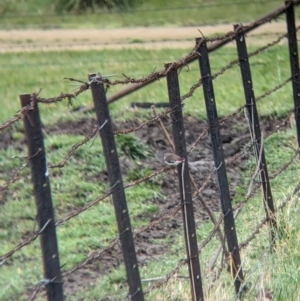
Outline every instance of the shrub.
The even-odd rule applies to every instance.
[[[133,7],[136,3],[137,5],[137,0],[57,0],[56,3],[55,7],[56,11],[60,13],[69,12],[83,13],[88,11],[93,12],[97,9],[105,9],[110,10],[117,9],[123,11],[121,10],[126,10]]]

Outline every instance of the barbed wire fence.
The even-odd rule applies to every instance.
[[[50,260],[57,260],[55,269],[45,270],[45,277],[37,284],[31,283],[29,300],[34,300],[42,289],[46,288],[48,300],[63,300],[62,285],[65,278],[110,252],[122,245],[122,253],[128,250],[123,237],[126,233],[126,242],[130,238],[134,239],[143,232],[150,231],[156,225],[175,217],[182,210],[186,235],[187,253],[186,257],[179,260],[176,266],[156,282],[143,291],[135,253],[131,248],[131,255],[124,255],[124,261],[128,260],[127,267],[127,280],[129,287],[129,293],[125,300],[143,300],[143,297],[160,288],[168,282],[185,266],[189,266],[192,299],[197,300],[204,300],[199,266],[194,260],[217,235],[218,231],[224,232],[229,253],[211,267],[210,274],[214,276],[209,284],[209,291],[214,287],[226,266],[230,269],[236,296],[242,294],[252,273],[243,273],[243,266],[239,252],[246,249],[267,224],[269,231],[276,231],[276,223],[271,222],[300,190],[300,182],[288,197],[278,206],[276,211],[265,201],[266,216],[256,226],[244,241],[238,244],[237,235],[235,231],[235,222],[245,206],[258,192],[263,185],[262,179],[258,182],[250,184],[246,196],[235,207],[231,208],[231,200],[223,200],[228,198],[228,183],[226,183],[226,167],[235,164],[241,164],[241,160],[249,155],[252,149],[256,147],[257,170],[252,178],[259,176],[263,171],[260,165],[264,144],[263,140],[286,127],[295,113],[297,133],[300,133],[300,108],[298,87],[294,84],[294,106],[286,117],[276,128],[260,137],[251,134],[251,138],[240,152],[226,160],[223,155],[219,135],[219,128],[239,114],[245,111],[250,133],[255,125],[253,114],[255,103],[274,93],[290,82],[297,83],[299,68],[296,33],[300,27],[295,27],[294,8],[300,1],[286,3],[283,9],[278,10],[278,14],[286,12],[288,28],[288,32],[272,42],[247,55],[231,62],[213,75],[202,66],[202,75],[197,83],[193,85],[187,93],[181,96],[176,81],[177,71],[195,59],[199,60],[200,65],[208,61],[208,57],[205,57],[206,45],[217,41],[220,45],[237,37],[241,40],[246,39],[245,32],[254,25],[237,26],[234,31],[215,38],[197,40],[194,50],[179,61],[166,65],[162,71],[154,72],[140,79],[132,78],[124,74],[125,79],[112,81],[104,76],[94,74],[73,93],[62,93],[56,97],[42,98],[37,94],[28,94],[21,110],[0,126],[1,131],[10,127],[22,119],[28,127],[41,130],[41,125],[32,117],[32,113],[38,113],[38,106],[67,100],[67,105],[71,105],[73,99],[91,89],[95,97],[101,99],[101,106],[98,110],[107,110],[108,102],[104,91],[113,85],[144,84],[164,77],[169,78],[170,108],[145,121],[129,129],[116,131],[109,135],[107,144],[112,143],[116,135],[136,132],[147,125],[168,116],[175,125],[179,123],[178,113],[182,112],[182,105],[198,88],[203,87],[207,97],[206,103],[208,112],[209,122],[205,129],[200,132],[187,151],[175,141],[177,153],[188,161],[188,155],[204,136],[215,131],[215,137],[211,141],[217,143],[215,149],[215,165],[202,183],[195,189],[192,201],[187,197],[188,189],[184,189],[189,181],[188,173],[182,178],[182,165],[178,166],[179,191],[181,191],[181,202],[165,215],[165,211],[143,227],[131,229],[129,215],[125,224],[120,222],[123,213],[128,211],[126,207],[119,208],[115,203],[119,226],[119,235],[113,239],[104,247],[87,256],[83,261],[68,270],[60,272],[58,251],[52,251],[56,254]],[[233,67],[266,50],[273,47],[286,37],[289,41],[292,72],[291,77],[257,97],[223,118],[218,118],[216,109],[213,105],[214,99],[211,86],[214,79],[225,74]],[[16,253],[40,237],[44,237],[44,241],[58,243],[54,234],[49,235],[48,231],[64,224],[100,202],[109,201],[116,193],[144,183],[159,175],[168,173],[173,168],[166,166],[134,181],[123,184],[122,178],[110,178],[110,189],[106,192],[78,209],[70,212],[64,217],[55,221],[53,215],[42,220],[43,212],[38,215],[39,230],[25,238],[11,250],[0,256],[2,265]],[[196,198],[208,185],[217,173],[221,192],[222,212],[213,224],[213,228],[198,247],[197,241],[191,241],[194,236],[193,213],[187,208],[192,208]],[[41,171],[41,165],[44,169],[36,180],[37,184],[43,176],[47,181],[37,188],[35,194],[48,185],[49,177],[48,169],[63,168],[74,155],[79,148],[85,145],[110,125],[111,121],[108,114],[103,120],[99,117],[96,125],[84,139],[73,145],[65,157],[59,162],[52,164],[40,163],[39,159],[44,153],[42,145],[32,150],[21,165],[13,171],[10,178],[0,187],[0,191],[7,191],[12,184],[19,180],[25,168],[30,165],[34,176],[34,167]],[[299,139],[298,147],[287,162],[282,162],[278,168],[269,172],[269,181],[277,178],[292,165],[299,156]],[[110,175],[115,176],[113,171],[115,166],[110,154],[117,155],[115,151],[111,153],[107,150],[106,158]],[[28,143],[35,143],[36,135],[27,134]],[[262,25],[275,19],[267,17],[255,25]],[[276,235],[272,235],[268,249],[275,243]],[[44,264],[47,268],[48,260],[45,255]],[[43,142],[40,137],[37,142]],[[188,164],[184,168],[188,171]],[[224,223],[224,228],[220,227]]]

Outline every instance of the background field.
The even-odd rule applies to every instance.
[[[181,26],[202,25],[207,24],[214,25],[218,23],[248,22],[283,4],[283,1],[277,0],[266,1],[266,0],[247,2],[249,1],[221,0],[208,2],[203,0],[188,0],[183,4],[180,0],[164,1],[160,0],[150,1],[133,1],[136,3],[132,7],[124,10],[114,9],[110,11],[96,10],[93,12],[89,11],[79,14],[75,12],[63,12],[59,14],[55,11],[55,5],[53,1],[41,0],[32,0],[24,2],[4,0],[0,5],[0,14],[2,11],[2,16],[0,22],[0,26],[5,29],[22,28],[42,28],[46,29],[65,28],[114,28],[144,26]]]
[[[186,49],[178,48],[146,49],[150,44],[138,39],[129,44],[139,44],[137,48],[87,50],[83,51],[75,50],[20,52],[0,53],[0,94],[1,98],[0,125],[11,117],[20,109],[18,94],[37,92],[42,88],[39,96],[46,97],[59,95],[62,91],[71,92],[74,88],[73,83],[62,78],[69,77],[86,80],[88,73],[99,71],[103,74],[117,74],[113,79],[123,79],[122,73],[129,77],[140,78],[162,68],[164,63],[178,60],[188,54],[194,45],[192,40]],[[96,28],[116,28],[126,26],[179,26],[249,21],[281,5],[282,1],[262,1],[252,4],[215,1],[210,3],[187,1],[186,7],[182,8],[182,1],[168,1],[168,9],[159,1],[145,2],[126,12],[118,13],[104,13],[76,16],[72,15],[58,16],[47,1],[32,2],[2,1],[3,18],[0,18],[1,29]],[[296,196],[280,217],[280,234],[275,254],[268,253],[268,239],[267,228],[263,230],[253,244],[242,254],[245,259],[243,263],[249,290],[246,300],[254,300],[260,287],[271,289],[274,293],[274,300],[298,300],[299,274],[299,234],[300,223],[297,217],[299,206]],[[58,219],[96,198],[109,189],[103,174],[105,165],[100,143],[97,138],[92,148],[87,145],[78,150],[65,168],[51,170],[50,175],[53,198]],[[111,204],[108,199],[57,229],[63,270],[68,270],[80,262],[92,252],[107,245],[118,234]],[[72,146],[92,130],[95,123],[95,113],[75,113],[71,111],[91,103],[91,94],[88,90],[73,101],[73,106],[68,108],[66,102],[40,106],[49,163],[57,163],[65,156]],[[1,242],[0,255],[10,250],[35,229],[35,213],[29,169],[26,169],[19,180],[0,194],[0,236]],[[96,262],[73,277],[67,287],[68,300],[122,300],[127,295],[123,265],[114,264],[102,274],[102,262]],[[25,300],[42,277],[39,242],[35,241],[1,265],[0,280],[4,288],[0,293],[0,300]],[[287,45],[284,43],[250,59],[256,97],[290,77],[290,71]],[[129,105],[132,101],[168,102],[165,78],[147,87],[126,97],[110,106],[112,116],[118,127],[124,127],[147,120],[153,113],[149,110],[136,110]],[[161,209],[160,201],[171,198],[162,194],[161,185],[165,175],[150,182],[126,191],[134,228],[147,224]],[[148,261],[141,269],[142,278],[162,277],[177,264],[178,260],[185,257],[185,248],[182,233],[181,223],[171,237],[150,237],[149,245],[159,245],[162,251]],[[1,186],[10,179],[14,170],[23,164],[27,151],[24,141],[23,124],[19,122],[0,134],[1,141],[0,160]],[[237,65],[214,82],[217,104],[220,116],[225,116],[244,103],[244,99],[239,69]],[[153,153],[153,163],[160,164],[154,150],[145,145],[144,141],[137,133],[129,143],[122,135],[117,138],[121,161],[126,163],[124,177],[126,183],[151,172],[151,164],[140,158],[132,160],[125,148],[141,149],[146,153]],[[286,128],[265,141],[267,158],[270,171],[276,171],[282,162],[287,161],[297,146],[294,128]],[[275,124],[293,108],[291,83],[257,104],[263,122]],[[264,215],[259,193],[240,217],[237,227],[240,241],[244,239]],[[171,281],[161,289],[149,295],[147,300],[187,300],[189,295],[188,279],[180,278]],[[279,204],[288,195],[299,179],[299,160],[286,173],[272,182],[275,203]],[[193,132],[192,120],[202,121],[206,117],[201,87],[185,103],[184,112],[188,128]],[[206,300],[235,300],[229,274],[224,273],[212,292],[206,292]],[[238,203],[245,194],[249,180],[255,168],[255,161],[249,154],[250,160],[243,161],[238,172],[243,180],[235,188],[234,204]],[[210,55],[213,74],[237,57],[233,44]],[[187,93],[190,87],[199,80],[199,70],[196,62],[181,70],[179,75],[181,94]],[[215,238],[201,255],[200,259],[204,276],[218,242]],[[197,221],[199,243],[213,227],[200,217]],[[241,117],[236,125],[231,125],[231,129],[248,127]],[[204,281],[205,290],[211,282],[213,275],[209,275]],[[108,95],[118,90],[122,86],[113,86],[108,91]],[[270,39],[270,36],[261,34],[256,40]],[[256,43],[250,43],[249,52],[258,47]],[[200,145],[192,156],[204,150]],[[186,276],[188,270],[182,269],[179,275]],[[29,37],[20,43],[31,44]],[[279,35],[272,33],[271,41]],[[220,210],[217,204],[213,210]]]

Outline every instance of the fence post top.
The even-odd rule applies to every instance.
[[[89,73],[88,75],[88,79],[90,79],[97,76],[97,74],[95,73]]]

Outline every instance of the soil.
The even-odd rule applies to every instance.
[[[161,255],[171,251],[168,244],[158,242],[168,237],[172,245],[175,233],[183,233],[181,210],[171,219],[166,220],[136,236],[135,242],[139,265],[142,266],[153,260],[158,260]],[[84,290],[95,283],[97,279],[122,263],[122,253],[118,244],[113,249],[103,254],[100,259],[94,260],[64,279],[64,290],[66,295],[74,295],[77,291]],[[132,134],[150,148],[154,155],[141,160],[143,167],[147,167],[153,171],[156,171],[164,166],[162,160],[163,152],[171,150],[156,122],[148,124]],[[243,149],[244,145],[251,140],[244,116],[240,115],[221,125],[221,137],[223,145],[225,160],[229,159]],[[137,216],[136,219],[147,219],[152,221],[168,214],[181,202],[178,190],[178,179],[174,170],[170,170],[162,179],[156,180],[162,190],[162,195],[154,199],[159,210],[152,216]],[[214,166],[211,145],[210,134],[204,136],[189,155],[189,169],[196,182],[200,187]],[[47,134],[62,134],[89,135],[96,123],[95,119],[87,118],[77,121],[70,121],[58,124],[45,128]],[[186,143],[188,149],[198,136],[207,126],[207,122],[186,116],[185,121]],[[216,214],[220,212],[220,200],[216,176],[215,174],[202,193],[206,202]],[[240,173],[244,162],[238,161],[226,167],[231,197],[235,196],[236,186],[244,184]],[[0,147],[14,146],[18,148],[25,141],[15,141],[12,137],[12,133],[8,131],[0,132]],[[209,217],[197,199],[194,203],[195,222],[198,228],[204,221],[208,221]],[[283,120],[262,117],[262,127],[266,132],[273,131]],[[135,163],[122,155],[120,162],[123,175]],[[137,121],[132,120],[125,123],[116,123],[114,128],[124,130],[129,129],[138,125]],[[162,120],[171,134],[172,130],[169,119]],[[101,177],[107,178],[106,172],[103,172]],[[28,290],[28,294],[33,293]],[[99,180],[94,178],[95,182]]]

